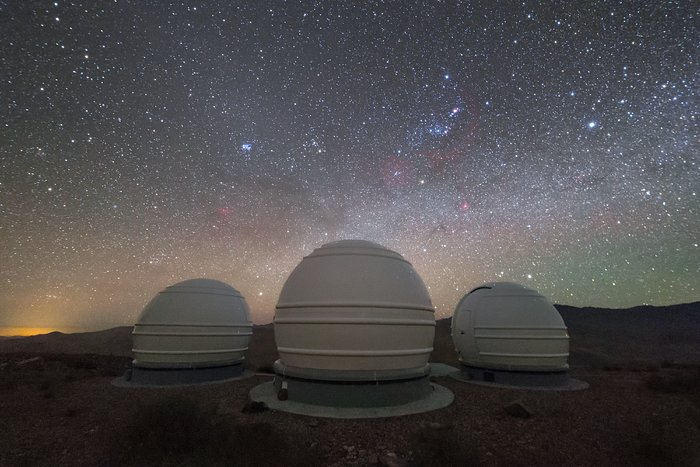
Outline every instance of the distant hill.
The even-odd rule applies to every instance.
[[[700,302],[693,303],[665,306],[641,306],[625,309],[580,308],[563,305],[555,305],[568,327],[571,338],[571,351],[570,364],[575,365],[609,365],[621,361],[641,361],[687,363],[700,363]]]
[[[571,366],[602,367],[659,365],[667,363],[688,364],[700,364],[700,302],[693,303],[665,306],[640,306],[624,309],[611,309],[588,307],[581,308],[564,305],[555,305],[562,316],[569,330],[570,338],[570,355],[569,362]],[[445,359],[453,350],[449,335],[451,318],[439,320],[434,353]],[[440,342],[440,334],[447,335],[446,342]]]
[[[132,334],[132,326],[122,326],[101,331],[65,334],[57,331],[46,334],[24,337],[14,337],[0,340],[0,352],[63,353],[89,353],[106,355],[125,356],[131,355]]]
[[[688,363],[700,364],[700,302],[660,307],[650,306],[640,306],[626,309],[580,308],[564,305],[556,305],[569,329],[571,349],[570,364],[574,366],[590,366],[597,367],[635,364]],[[119,356],[131,356],[132,338],[132,326],[123,326],[102,331],[68,334],[57,332],[35,336],[0,339],[0,352],[53,353],[88,353]],[[269,366],[276,357],[273,328],[270,324],[255,327],[248,357],[250,364],[256,368]],[[455,364],[458,360],[449,335],[451,318],[437,321],[435,348],[432,360]]]
[[[0,340],[0,353],[44,353],[93,354],[132,357],[132,326],[122,326],[100,331],[69,334],[58,332],[26,337],[7,337]],[[276,358],[276,351],[272,324],[254,326],[254,334],[247,357],[251,365],[256,368],[271,365]]]

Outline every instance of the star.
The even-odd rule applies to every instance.
[[[323,243],[348,238],[368,239],[400,253],[417,268],[430,291],[439,318],[449,317],[464,292],[491,280],[524,281],[554,302],[583,306],[628,307],[642,303],[665,304],[697,301],[700,249],[687,232],[700,232],[697,115],[699,63],[694,58],[698,17],[692,2],[657,2],[654,8],[641,8],[634,2],[602,2],[591,12],[564,1],[554,16],[545,4],[507,4],[495,12],[487,0],[474,0],[468,8],[420,0],[401,10],[387,2],[282,2],[273,8],[228,1],[204,8],[166,0],[155,10],[143,2],[52,2],[42,9],[15,2],[3,6],[3,112],[0,154],[0,323],[130,324],[156,292],[180,280],[205,276],[228,283],[250,299],[252,320],[270,322],[284,281],[301,259]],[[405,28],[419,10],[423,28]]]

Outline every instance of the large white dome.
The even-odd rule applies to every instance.
[[[568,370],[569,338],[566,326],[560,314],[546,298],[535,291],[518,284],[505,282],[488,283],[476,288],[464,296],[457,306],[452,319],[452,336],[453,342],[460,356],[460,361],[466,366],[499,370],[547,372],[564,371]]]
[[[201,368],[240,364],[244,359],[252,333],[252,326],[246,301],[236,289],[222,282],[209,279],[191,279],[168,287],[160,292],[146,305],[134,327],[133,336],[134,367],[158,369]]]
[[[281,291],[274,320],[275,337],[284,373],[315,379],[352,379],[424,376],[433,344],[435,326],[434,311],[426,288],[413,266],[399,254],[372,242],[357,240],[343,240],[324,245],[303,259],[290,275]]]

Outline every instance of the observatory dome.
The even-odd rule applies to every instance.
[[[568,370],[569,338],[567,328],[559,313],[547,299],[535,291],[518,284],[506,282],[487,283],[474,289],[463,297],[457,306],[452,321],[452,338],[462,363],[468,366],[493,369],[532,371],[564,371]]]
[[[277,375],[308,380],[339,381],[374,381],[401,380],[426,377],[429,371],[428,359],[432,350],[435,328],[434,310],[425,286],[413,266],[399,254],[375,243],[359,240],[343,240],[323,245],[304,258],[289,276],[280,294],[274,320],[275,338],[280,358],[274,365]]]
[[[134,368],[155,369],[185,369],[219,367],[237,365],[241,368],[252,332],[252,326],[246,301],[236,289],[222,282],[209,279],[193,279],[177,283],[161,291],[146,305],[134,327],[133,336]]]

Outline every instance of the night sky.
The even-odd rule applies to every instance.
[[[270,322],[284,280],[302,257],[326,242],[350,238],[371,240],[399,252],[414,265],[430,290],[438,318],[450,316],[461,295],[484,282],[509,279],[536,289],[558,304],[611,307],[688,302],[700,299],[700,53],[700,7],[693,1],[492,2],[324,1],[178,2],[174,1],[92,1],[78,2],[1,1],[0,10],[0,325],[95,327],[134,323],[146,303],[162,288],[187,278],[206,277],[226,281],[245,295],[256,323]]]

